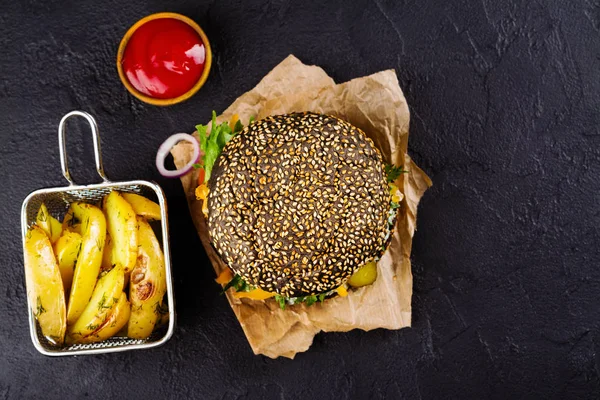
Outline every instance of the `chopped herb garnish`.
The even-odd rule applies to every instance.
[[[77,218],[73,212],[69,212],[65,217],[65,219],[67,219],[69,228],[79,224],[81,221]]]
[[[98,311],[102,311],[102,310],[110,308],[111,306],[106,303],[107,301],[106,295],[104,294],[103,294],[101,299],[98,304]]]
[[[97,324],[90,324],[86,326],[86,330],[87,329],[91,331],[94,331],[101,325]]]
[[[46,312],[46,310],[43,306],[41,301],[41,297],[39,296],[37,296],[36,307],[36,311],[34,312],[34,316],[37,317]]]
[[[404,171],[402,166],[397,166],[389,164],[385,164],[384,170],[385,170],[388,184],[389,183],[396,181],[402,173],[405,173],[409,172],[405,170]]]
[[[77,252],[75,259],[75,262],[73,264],[73,271],[75,271],[78,259],[82,248],[82,244],[80,242],[80,246],[79,244]]]
[[[47,221],[47,217],[46,213],[45,213],[43,208],[40,208],[40,210],[38,216],[38,220],[42,222],[46,222]]]

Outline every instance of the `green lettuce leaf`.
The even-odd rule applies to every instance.
[[[216,120],[216,112],[213,111],[212,116],[211,131],[207,134],[208,125],[196,125],[199,137],[200,147],[204,154],[203,157],[203,162],[201,166],[199,166],[205,170],[205,182],[209,181],[213,167],[218,157],[227,143],[235,134],[243,129],[243,127],[239,121],[237,122],[233,132],[227,121],[217,125]]]
[[[254,287],[245,282],[242,277],[236,274],[232,279],[223,289],[223,293],[227,291],[228,289],[233,288],[238,292],[248,292],[255,289]]]

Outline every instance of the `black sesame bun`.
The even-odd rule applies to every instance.
[[[370,139],[359,129],[336,117],[312,113],[296,113],[269,117],[251,124],[228,142],[214,167],[210,182],[208,229],[214,247],[230,268],[248,283],[267,291],[290,297],[319,294],[338,288],[362,265],[382,255],[390,235],[387,226],[390,207],[390,196],[381,154]]]

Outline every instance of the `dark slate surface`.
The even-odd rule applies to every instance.
[[[600,295],[599,214],[600,190],[600,4],[597,0],[551,1],[309,1],[157,1],[4,1],[0,15],[0,188],[0,248],[3,260],[0,276],[0,398],[123,398],[333,398],[595,398],[599,398]],[[219,291],[191,223],[179,182],[162,179],[152,167],[156,148],[169,133],[191,131],[195,123],[208,120],[211,109],[221,111],[291,52],[307,63],[320,65],[339,82],[389,68],[396,69],[412,113],[409,152],[435,182],[421,203],[413,254],[413,329],[317,335],[312,349],[293,360],[254,357],[232,312]],[[158,181],[168,193],[179,326],[172,340],[160,349],[99,356],[53,359],[37,354],[28,337],[19,219],[21,202],[32,189],[64,185],[59,169],[56,129],[61,116],[74,108],[94,113],[101,127],[107,173],[113,180],[146,179]],[[191,101],[165,109],[144,105],[127,94],[118,79],[114,64],[119,38],[137,19],[157,11],[176,11],[190,16],[202,25],[213,43],[216,63],[206,86]],[[90,140],[83,124],[71,123],[69,145],[76,180],[95,181]]]

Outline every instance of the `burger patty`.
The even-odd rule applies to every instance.
[[[296,113],[269,117],[251,124],[228,142],[214,167],[210,183],[208,227],[213,246],[231,269],[251,285],[289,297],[317,294],[337,288],[365,263],[380,256],[384,250],[390,206],[390,196],[381,155],[371,140],[359,129],[336,117],[312,113]]]

